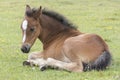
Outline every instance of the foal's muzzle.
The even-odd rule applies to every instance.
[[[21,47],[21,51],[24,53],[28,53],[30,50],[30,45],[26,44],[27,45],[24,45]]]

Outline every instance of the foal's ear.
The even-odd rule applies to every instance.
[[[40,6],[39,11],[40,14],[42,14],[42,6]]]
[[[29,5],[26,5],[26,11],[32,10],[31,9]]]
[[[37,12],[37,16],[40,16],[42,13],[42,6],[40,6]]]
[[[42,6],[40,6],[37,11],[33,14],[35,19],[39,18],[42,13]]]

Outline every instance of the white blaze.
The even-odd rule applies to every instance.
[[[24,43],[26,39],[26,31],[24,31],[23,39],[22,42]]]
[[[23,33],[24,31],[23,37],[23,41],[22,42],[24,43],[26,39],[26,33],[28,22],[27,20],[24,20],[22,25]]]

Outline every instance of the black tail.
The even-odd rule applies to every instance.
[[[103,54],[102,54],[92,63],[88,63],[90,64],[83,63],[84,71],[93,70],[93,69],[96,70],[102,70],[106,69],[106,67],[110,65],[111,61],[111,57],[112,59],[110,52],[106,51],[104,51]]]

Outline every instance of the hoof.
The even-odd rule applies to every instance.
[[[40,69],[40,71],[42,71],[46,70],[46,66],[42,66]]]
[[[30,66],[31,65],[30,62],[24,61],[23,64],[23,66],[27,66],[25,65]]]

